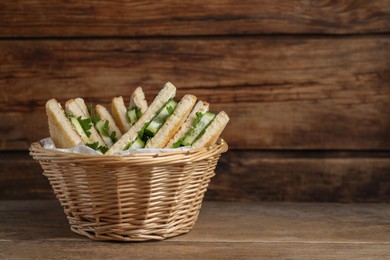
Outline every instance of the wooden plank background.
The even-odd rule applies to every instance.
[[[390,201],[390,118],[390,1],[383,1],[217,1],[184,3],[180,1],[160,1],[152,3],[148,1],[7,1],[0,3],[0,127],[1,134],[0,145],[0,198],[53,198],[47,182],[40,174],[40,167],[26,154],[30,143],[48,136],[44,105],[47,100],[54,97],[61,101],[80,96],[90,102],[108,105],[112,96],[123,95],[127,101],[133,88],[142,85],[150,102],[166,81],[171,81],[179,88],[178,95],[190,93],[210,102],[212,111],[225,110],[232,118],[223,135],[231,150],[223,156],[207,195],[208,199],[229,200],[350,201]]]
[[[120,0],[112,1],[108,0],[74,1],[57,0],[51,1],[40,0],[20,1],[4,0],[0,5],[0,35],[7,37],[35,37],[70,36],[74,37],[85,36],[136,36],[189,35],[228,35],[284,33],[289,34],[324,34],[377,33],[388,32],[390,28],[390,3],[386,0],[345,0],[341,1],[281,0],[276,2],[265,0],[216,0],[204,2],[199,0],[195,0],[190,3],[174,0],[164,0],[153,2],[143,0],[133,1]]]

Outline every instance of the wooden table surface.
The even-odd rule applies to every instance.
[[[253,203],[205,202],[202,208],[200,216],[194,228],[190,233],[163,241],[151,242],[95,242],[71,232],[61,207],[57,201],[33,200],[35,201],[0,201],[0,259],[55,259],[135,259],[192,259],[251,259],[268,258],[311,259],[390,259],[390,204],[340,204],[318,203]]]

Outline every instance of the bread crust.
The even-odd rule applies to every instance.
[[[142,87],[137,87],[133,92],[130,99],[129,107],[137,107],[141,109],[142,115],[147,110],[148,106],[147,102],[145,98],[144,91],[143,93]]]
[[[130,128],[131,126],[126,117],[127,109],[125,106],[122,96],[120,96],[112,99],[111,108],[111,113],[114,120],[122,133],[126,133]]]

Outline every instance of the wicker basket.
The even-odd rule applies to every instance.
[[[226,152],[229,146],[221,139],[218,143],[208,148],[193,149],[187,152],[171,152],[155,154],[135,154],[127,156],[108,156],[86,155],[60,152],[43,148],[39,142],[33,143],[30,149],[30,153],[42,166],[44,175],[48,178],[56,196],[64,208],[72,231],[96,240],[140,241],[147,240],[160,240],[189,232],[197,219],[204,194],[207,188],[221,153]]]

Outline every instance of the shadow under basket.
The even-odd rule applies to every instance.
[[[203,198],[211,178],[215,175],[214,171],[221,153],[226,152],[228,148],[227,144],[221,139],[218,143],[210,147],[195,149],[185,152],[167,152],[156,154],[141,153],[125,156],[87,155],[72,153],[66,153],[43,148],[39,142],[33,143],[30,148],[30,155],[40,163],[43,169],[43,173],[48,179],[67,216],[72,231],[95,240],[137,241],[152,240],[161,240],[189,232],[197,220]]]

